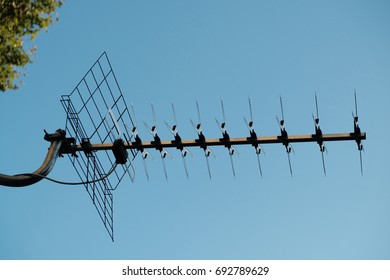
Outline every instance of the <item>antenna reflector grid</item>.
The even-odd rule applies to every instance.
[[[66,125],[65,129],[67,136],[75,138],[77,146],[87,142],[91,144],[120,143],[132,141],[133,136],[125,127],[135,127],[128,108],[106,53],[104,52],[91,67],[69,95],[61,95],[61,103],[66,113]],[[97,153],[93,150],[87,152],[76,152],[68,156],[81,181],[85,182],[84,185],[94,204],[96,209],[112,239],[113,239],[113,194],[111,190],[115,190],[127,172],[134,179],[135,171],[132,162],[137,154],[137,150],[132,150],[123,152],[122,145],[118,145],[115,152],[108,150]],[[104,177],[116,164],[117,166],[110,176],[97,182],[93,180]]]

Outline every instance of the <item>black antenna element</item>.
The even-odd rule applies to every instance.
[[[315,127],[315,137],[317,138],[317,142],[320,148],[321,155],[324,174],[326,177],[326,171],[324,157],[324,151],[326,151],[326,148],[323,142],[322,137],[322,131],[319,124],[319,114],[318,109],[317,94],[315,94],[316,115],[316,117],[315,118],[312,114],[313,118]]]
[[[279,137],[282,141],[282,143],[285,147],[288,159],[290,173],[292,178],[293,175],[290,157],[290,154],[293,149],[291,145],[290,146],[289,138],[288,134],[285,128],[284,122],[284,113],[282,99],[280,96],[280,104],[282,116],[282,118],[279,122],[279,118],[276,116],[280,129],[281,134]]]
[[[136,150],[141,153],[143,161],[143,164],[146,176],[148,181],[149,181],[149,176],[147,168],[146,160],[147,156],[153,157],[149,152],[142,147],[142,141],[138,133],[136,116],[135,111],[133,105],[133,103],[131,103],[131,108],[133,116],[134,122],[133,127],[131,130],[125,123],[126,130],[132,134],[134,140],[136,140],[132,143],[136,145]]]
[[[203,133],[202,129],[200,113],[199,105],[198,100],[196,100],[196,104],[198,117],[198,123],[196,126],[194,123],[190,118],[191,123],[198,135],[198,139],[195,140],[198,146],[204,150],[205,157],[208,170],[208,172],[210,181],[212,177],[208,158],[209,158],[210,155],[213,155],[215,159],[215,155],[212,151],[207,145],[206,143],[206,139]]]
[[[233,145],[230,144],[230,137],[226,129],[226,120],[224,106],[222,98],[221,99],[221,105],[223,117],[223,122],[221,123],[218,122],[217,118],[215,119],[217,124],[220,129],[222,133],[222,136],[221,141],[222,141],[226,142],[225,147],[226,148],[227,148],[229,153],[230,159],[233,175],[235,178],[235,170],[232,157],[234,153],[238,154],[237,150],[236,149]]]
[[[176,115],[175,109],[173,101],[171,103],[173,114],[174,120],[174,124],[171,128],[167,122],[165,122],[165,123],[167,127],[173,135],[174,137],[174,143],[176,144],[176,148],[180,150],[181,152],[183,163],[185,171],[187,178],[189,177],[188,172],[188,171],[185,159],[186,155],[189,154],[193,157],[193,154],[186,148],[182,145],[182,140],[178,132],[178,129]]]
[[[154,108],[153,103],[151,103],[151,107],[153,115],[153,116],[154,123],[151,129],[144,121],[145,128],[146,127],[147,128],[149,132],[153,135],[154,141],[152,141],[152,144],[154,144],[156,151],[157,149],[160,153],[160,154],[162,161],[163,168],[166,180],[168,180],[168,177],[165,162],[164,160],[168,154],[171,159],[172,157],[168,152],[166,149],[161,146],[161,140],[157,133],[157,128],[156,117]]]
[[[254,129],[254,125],[252,108],[251,101],[250,97],[248,97],[249,106],[250,112],[250,121],[248,122],[244,116],[244,121],[248,128],[250,135],[251,136],[247,138],[250,142],[251,140],[251,145],[255,148],[260,175],[262,178],[262,171],[260,162],[260,158],[259,156],[262,150],[262,149],[261,145],[257,142],[257,135]]]
[[[352,111],[352,115],[354,120],[354,136],[360,135],[361,133],[361,131],[358,122],[358,116],[357,103],[356,90],[354,90],[355,111],[355,116]],[[364,151],[363,145],[361,141],[363,140],[359,138],[356,138],[356,142],[358,147],[360,159],[360,165],[361,175],[363,175],[363,168],[362,155],[362,151]]]

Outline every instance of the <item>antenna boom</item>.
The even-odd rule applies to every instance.
[[[262,136],[255,139],[247,138],[249,137],[237,138],[230,138],[228,142],[222,138],[206,139],[201,143],[198,139],[184,140],[179,144],[184,147],[198,147],[206,145],[211,146],[238,145],[250,145],[254,143],[263,144],[272,144],[285,142],[286,140],[279,136]],[[353,133],[323,134],[322,135],[320,141],[347,141],[366,140],[366,132],[361,132],[359,136]],[[293,143],[316,142],[320,139],[314,133],[309,135],[288,135],[288,142]],[[142,148],[147,149],[156,148],[156,144],[155,141],[146,141],[141,143],[129,142],[124,144],[124,149],[138,149]],[[91,144],[91,149],[95,151],[102,150],[112,150],[113,146],[113,143],[105,143],[101,144]],[[170,148],[174,147],[177,148],[177,143],[173,140],[165,140],[158,143],[158,148]],[[83,151],[82,145],[75,145],[74,147],[67,150],[62,150],[60,154],[67,154],[79,151]]]

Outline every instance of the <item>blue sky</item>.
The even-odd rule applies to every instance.
[[[291,157],[294,175],[290,177],[286,155],[283,145],[264,145],[266,155],[261,156],[263,178],[259,177],[254,149],[250,147],[237,147],[241,156],[234,158],[237,176],[233,178],[226,148],[214,148],[217,159],[210,159],[212,182],[209,177],[201,149],[191,149],[195,157],[187,160],[190,176],[187,181],[178,151],[170,151],[176,159],[167,161],[168,183],[165,179],[157,151],[150,151],[158,160],[148,162],[150,182],[145,178],[141,158],[136,158],[137,176],[134,184],[127,178],[114,193],[115,209],[115,243],[109,238],[84,188],[80,186],[65,186],[46,181],[22,189],[0,187],[0,259],[390,259],[390,190],[388,184],[389,159],[387,119],[390,82],[389,1],[228,1],[68,1],[58,10],[60,20],[45,33],[39,35],[35,43],[38,49],[34,63],[27,67],[23,85],[17,92],[8,92],[0,96],[1,142],[0,172],[7,174],[32,172],[41,165],[49,144],[43,140],[43,129],[50,131],[65,127],[65,114],[59,101],[62,94],[69,94],[100,54],[106,50],[128,104],[133,101],[139,122],[153,122],[150,101],[154,102],[161,139],[171,139],[171,135],[164,125],[164,121],[173,122],[170,102],[174,99],[180,132],[183,139],[195,138],[196,134],[188,119],[197,120],[195,100],[199,100],[205,136],[212,138],[221,137],[214,117],[221,119],[220,98],[224,100],[228,129],[232,138],[249,135],[242,116],[250,117],[247,98],[251,96],[257,135],[276,135],[280,132],[274,116],[280,115],[279,96],[283,97],[287,132],[291,134],[314,134],[312,115],[315,111],[314,92],[318,95],[321,124],[324,133],[353,132],[352,112],[354,106],[353,91],[357,89],[360,123],[368,138],[364,143],[364,176],[360,176],[359,155],[354,142],[328,143],[325,158],[328,176],[324,177],[318,145],[312,143],[294,145],[296,154]],[[78,181],[77,176],[67,158],[60,158],[49,177],[65,181]],[[151,140],[151,135],[140,125],[142,139]]]

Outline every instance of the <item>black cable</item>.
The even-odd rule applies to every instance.
[[[68,185],[80,185],[92,183],[95,183],[103,180],[110,176],[114,171],[117,165],[116,162],[111,168],[107,174],[95,180],[82,182],[65,182],[53,179],[49,177],[39,174],[30,173],[18,174],[21,175],[37,177],[51,181],[59,184]]]

